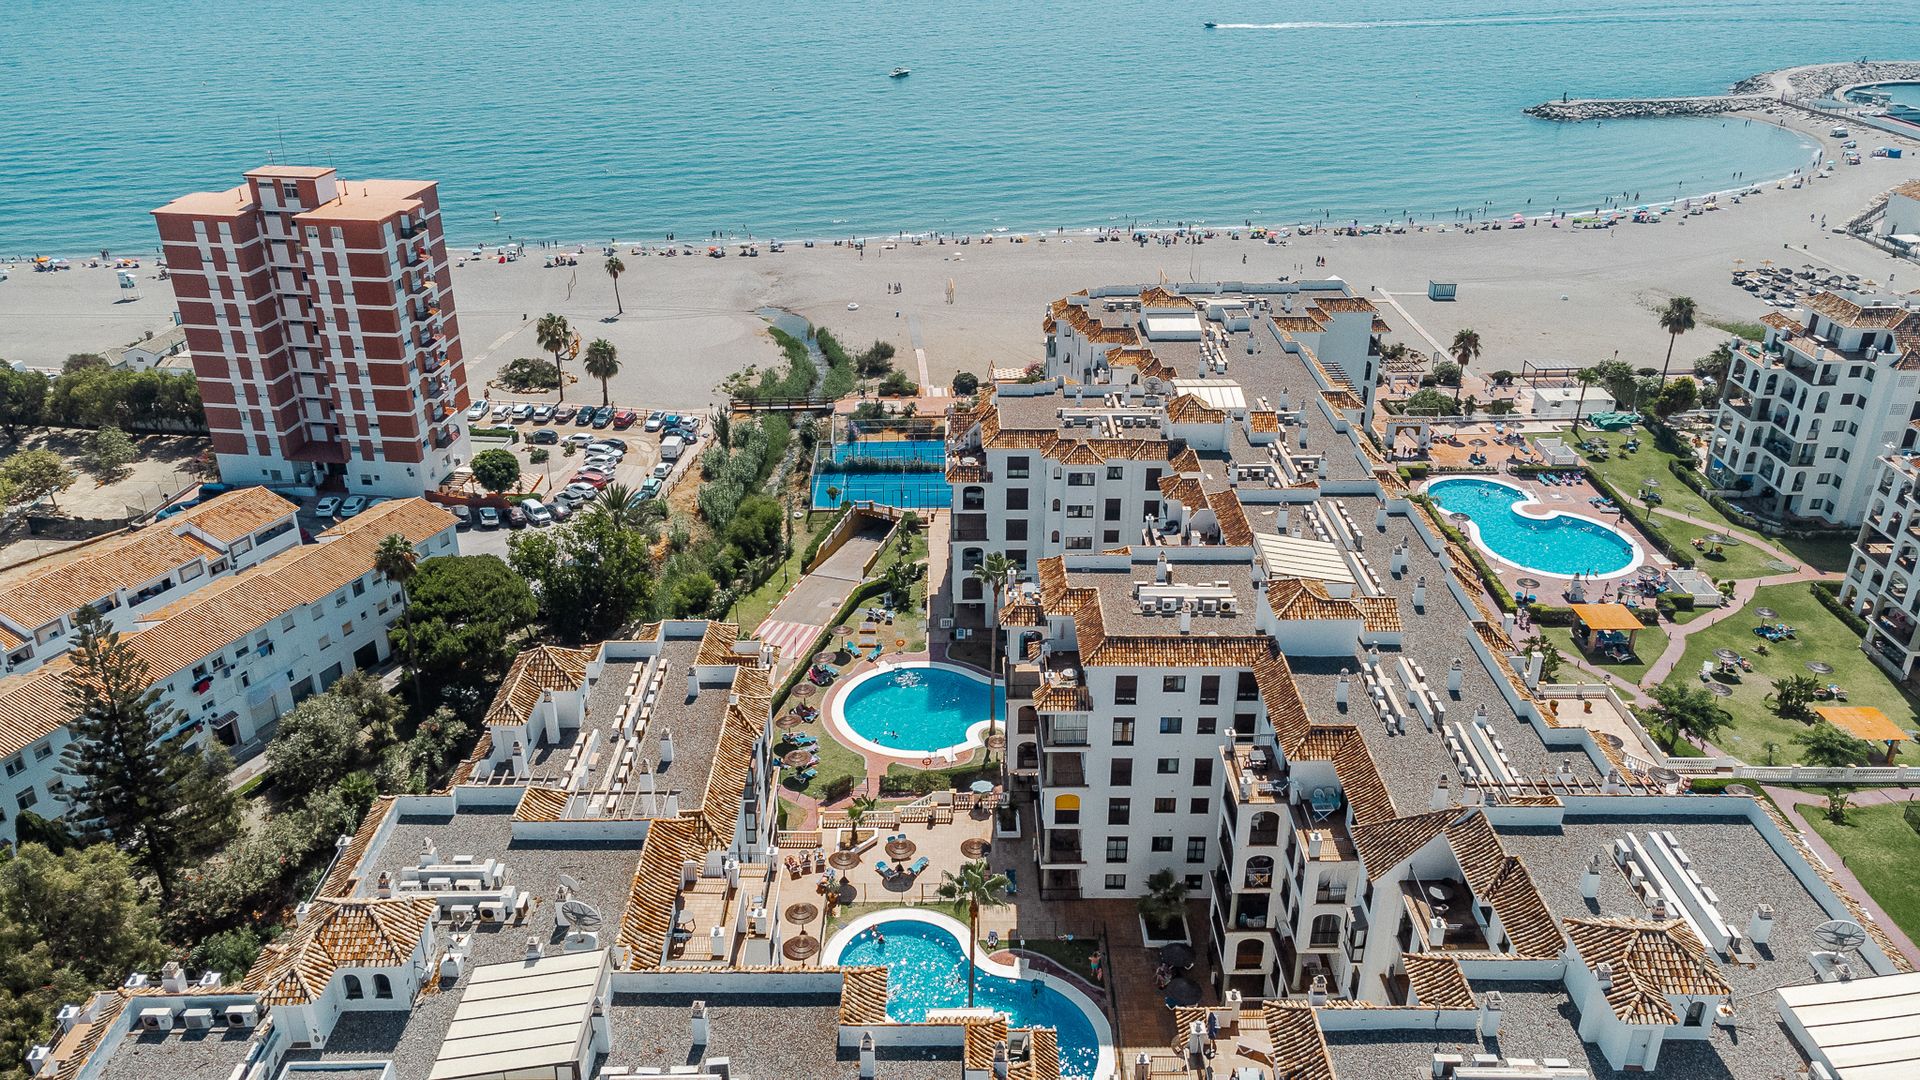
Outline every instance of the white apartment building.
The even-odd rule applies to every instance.
[[[1915,490],[1920,481],[1920,461],[1903,454],[1884,455],[1877,463],[1865,513],[1838,597],[1869,624],[1862,646],[1866,653],[1897,679],[1910,678],[1920,654],[1920,556],[1920,497]]]
[[[0,648],[5,648],[5,672],[25,673],[66,652],[73,642],[73,614],[82,606],[92,606],[114,630],[126,631],[147,614],[227,575],[247,568],[300,543],[293,504],[262,487],[225,492],[177,515],[17,566],[0,575]]]
[[[1717,487],[1737,490],[1751,511],[1774,521],[1857,526],[1865,515],[1875,481],[1870,461],[1885,453],[1913,448],[1920,433],[1912,424],[1920,418],[1920,313],[1900,301],[1827,291],[1815,297],[1794,316],[1771,312],[1760,320],[1769,328],[1763,344],[1739,343],[1734,352],[1713,438],[1707,475]]]
[[[376,666],[390,657],[389,627],[400,619],[396,588],[373,569],[374,552],[387,535],[405,535],[422,558],[456,553],[454,518],[442,508],[418,498],[381,503],[327,531],[314,544],[291,546],[243,570],[229,573],[168,603],[132,614],[121,639],[146,666],[165,706],[180,711],[178,731],[191,731],[194,739],[241,747],[258,739],[264,727],[308,695],[323,690],[349,670]],[[30,671],[0,679],[0,810],[7,819],[0,832],[11,838],[13,814],[28,809],[48,818],[62,815],[60,755],[68,742],[69,700],[64,688],[70,660],[59,657]]]

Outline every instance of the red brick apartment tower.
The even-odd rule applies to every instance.
[[[247,172],[244,184],[229,191],[186,195],[154,211],[190,348],[222,478],[229,483],[319,488],[358,494],[404,496],[431,490],[470,456],[460,413],[469,401],[435,183],[423,181],[341,181],[331,168],[272,166]]]

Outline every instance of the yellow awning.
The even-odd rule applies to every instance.
[[[1880,742],[1895,741],[1910,741],[1911,737],[1877,708],[1854,706],[1815,706],[1815,713],[1835,726],[1861,739]]]
[[[1622,604],[1609,603],[1605,604],[1574,604],[1570,607],[1578,620],[1590,630],[1621,631],[1636,631],[1645,627],[1630,608]]]

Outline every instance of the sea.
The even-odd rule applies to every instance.
[[[1792,173],[1816,152],[1798,135],[1738,119],[1661,119],[1569,125],[1526,118],[1523,107],[1559,97],[1712,94],[1758,71],[1920,44],[1920,4],[1910,0],[1681,0],[1671,5],[1563,0],[1209,0],[1196,4],[1141,0],[810,0],[581,0],[541,5],[517,0],[5,0],[0,5],[0,255],[153,249],[152,208],[183,192],[231,187],[245,170],[268,162],[334,165],[343,176],[437,179],[448,233],[456,242],[697,240],[713,233],[788,239],[908,233],[1456,218],[1664,200]]]

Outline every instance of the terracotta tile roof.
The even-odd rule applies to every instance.
[[[968,465],[950,461],[946,469],[946,478],[949,483],[979,483],[984,473],[984,469],[978,464]]]
[[[528,784],[513,813],[513,821],[542,822],[555,822],[563,819],[571,797],[567,789],[541,784]]]
[[[90,1001],[98,1001],[96,1016],[91,1022],[77,1023],[54,1043],[47,1061],[37,1076],[37,1080],[75,1080],[104,1040],[105,1036],[116,1029],[119,1017],[132,996],[127,990],[96,993]]]
[[[1809,309],[1849,328],[1874,329],[1893,329],[1913,319],[1920,319],[1920,315],[1896,305],[1878,303],[1870,305],[1856,304],[1833,292],[1823,291],[1805,303]]]
[[[1288,759],[1325,760],[1332,762],[1356,826],[1388,820],[1396,814],[1387,788],[1356,726],[1315,724],[1292,747],[1281,747]]]
[[[965,1021],[965,1029],[962,1058],[963,1069],[971,1070],[992,1070],[996,1050],[1007,1041],[1007,1022],[1004,1015],[996,1015],[986,1018],[970,1018]]]
[[[1107,351],[1105,357],[1110,367],[1122,366],[1145,368],[1158,364],[1157,358],[1150,348],[1123,348],[1117,347]]]
[[[395,804],[395,796],[381,796],[371,805],[347,847],[339,853],[316,894],[318,897],[343,898],[352,896],[359,882],[354,871],[367,853]]]
[[[1103,460],[1167,460],[1170,447],[1164,440],[1134,439],[1089,439],[1088,444]]]
[[[1054,457],[1066,464],[1089,465],[1103,465],[1104,461],[1084,440],[1060,441],[1050,452],[1050,456]]]
[[[265,949],[241,986],[243,990],[259,994],[262,1001],[270,1006],[308,1004],[324,993],[335,972],[341,967],[403,967],[408,965],[438,910],[438,901],[427,897],[347,900],[327,899],[314,901],[302,922],[285,938]]]
[[[1036,711],[1042,713],[1087,712],[1092,710],[1091,694],[1084,686],[1066,686],[1058,684],[1044,687],[1034,693],[1033,700]]]
[[[1214,511],[1224,543],[1237,546],[1252,546],[1255,541],[1254,532],[1235,491],[1228,489],[1217,489],[1206,492],[1207,501]]]
[[[193,534],[196,529],[223,545],[296,513],[297,507],[266,489],[255,487],[228,492],[164,521],[87,546],[82,554],[22,568],[0,576],[0,615],[28,633],[79,608],[122,590],[136,587],[197,560],[216,560],[224,551]]]
[[[1547,908],[1522,861],[1506,852],[1484,813],[1475,812],[1449,825],[1446,831],[1467,884],[1476,897],[1492,906],[1517,955],[1544,959],[1558,955],[1564,943],[1559,927]]]
[[[1310,718],[1284,655],[1274,649],[1252,666],[1257,688],[1282,748],[1303,740],[1311,726]]]
[[[1091,666],[1203,667],[1250,667],[1268,651],[1268,646],[1259,637],[1237,638],[1135,638],[1107,637],[1090,652],[1082,651],[1083,663]],[[1087,648],[1086,633],[1080,633],[1082,650]]]
[[[1474,994],[1457,961],[1451,957],[1422,953],[1407,953],[1402,959],[1411,990],[1422,1006],[1433,1008],[1468,1009],[1477,1007]]]
[[[1616,1017],[1631,1024],[1672,1025],[1679,1021],[1668,996],[1727,996],[1733,992],[1704,951],[1704,947],[1684,920],[1595,919],[1566,919],[1567,932],[1582,962],[1591,970],[1603,962],[1612,965],[1612,985],[1605,995]]]
[[[1267,1029],[1275,1075],[1294,1080],[1336,1080],[1330,1054],[1315,1012],[1305,1001],[1297,999],[1268,999],[1264,1008]]]
[[[1024,627],[1041,625],[1045,620],[1044,610],[1040,602],[1021,600],[1009,604],[999,612],[999,620],[1002,625],[1020,626]]]
[[[1227,415],[1224,411],[1209,406],[1196,395],[1183,393],[1173,398],[1166,406],[1167,421],[1177,424],[1219,423],[1225,420]]]
[[[1268,583],[1267,594],[1270,610],[1280,620],[1360,620],[1368,632],[1397,632],[1404,629],[1397,603],[1391,596],[1336,598],[1329,596],[1322,584],[1308,579],[1275,578]]]
[[[1376,314],[1372,321],[1371,332],[1375,334],[1382,334],[1391,332],[1391,327],[1383,318]]]
[[[1143,307],[1162,307],[1171,306],[1191,309],[1194,305],[1193,301],[1156,284],[1142,291],[1139,298]]]
[[[1325,331],[1327,324],[1316,310],[1309,308],[1307,312],[1302,314],[1278,314],[1271,317],[1275,327],[1285,336],[1295,333],[1320,333]]]
[[[1762,315],[1758,321],[1765,326],[1790,333],[1798,333],[1802,328],[1801,324],[1790,316],[1776,310]]]
[[[585,684],[587,666],[599,648],[571,649],[542,644],[524,651],[516,657],[485,715],[485,723],[496,726],[523,724],[548,691],[579,690]]]
[[[1183,447],[1169,459],[1169,467],[1172,472],[1180,474],[1194,474],[1201,471],[1202,465],[1197,453],[1189,447]]]
[[[1324,390],[1322,395],[1327,404],[1337,410],[1344,409],[1359,409],[1364,408],[1364,402],[1357,394],[1347,389]]]
[[[1001,450],[1014,449],[1024,449],[1050,451],[1059,440],[1057,435],[1050,431],[1032,430],[999,429],[984,443],[988,448]]]
[[[862,966],[840,968],[843,979],[840,1004],[840,1024],[844,1026],[860,1026],[892,1023],[885,1010],[888,996],[888,971],[886,967]]]
[[[1278,433],[1280,429],[1278,413],[1272,410],[1253,410],[1248,413],[1249,428],[1253,433]]]
[[[703,859],[708,848],[701,839],[699,824],[689,818],[659,819],[650,823],[630,887],[630,894],[622,916],[618,942],[629,951],[630,970],[651,970],[661,966],[679,890],[684,861]]]
[[[1030,1029],[1028,1058],[1023,1062],[1016,1064],[1010,1074],[1010,1080],[1061,1080],[1056,1030],[1049,1028],[1035,1027]]]
[[[1373,302],[1364,297],[1356,296],[1316,295],[1311,302],[1313,306],[1330,313],[1373,312],[1377,310]]]
[[[1357,826],[1351,833],[1352,844],[1363,861],[1369,881],[1376,881],[1395,869],[1443,833],[1448,822],[1463,812],[1458,808],[1450,808]]]
[[[741,663],[741,656],[733,651],[734,644],[739,638],[739,627],[737,623],[727,623],[709,621],[694,663],[703,666],[718,666]]]
[[[1158,482],[1159,491],[1162,496],[1177,502],[1188,509],[1195,509],[1206,505],[1206,493],[1200,482],[1196,477],[1175,474],[1161,477]]]
[[[737,700],[729,704],[724,714],[698,816],[709,847],[722,847],[731,842],[735,824],[753,765],[755,745],[763,732],[771,709],[771,693],[766,670],[758,667],[741,667],[736,674],[731,693]]]
[[[1889,195],[1899,195],[1915,199],[1920,199],[1920,179],[1908,181],[1892,189]]]

